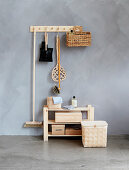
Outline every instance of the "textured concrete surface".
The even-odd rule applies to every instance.
[[[129,170],[129,137],[119,137],[121,136],[113,137],[109,137],[108,142],[108,148],[83,148],[81,141],[81,139],[61,138],[51,138],[48,142],[44,143],[40,137],[22,136],[0,136],[0,170],[54,170],[52,169],[59,170],[97,170]]]
[[[78,104],[84,106],[88,104],[91,104],[95,106],[95,119],[100,120],[105,120],[109,123],[108,134],[129,134],[129,49],[129,26],[128,22],[129,14],[129,0],[67,0],[21,0],[0,0],[0,134],[35,135],[41,135],[43,130],[37,129],[24,129],[23,126],[24,122],[32,119],[32,37],[32,33],[29,33],[29,25],[82,25],[86,31],[92,31],[92,46],[85,48],[67,48],[65,45],[65,34],[60,34],[61,40],[61,65],[66,69],[67,75],[67,79],[61,83],[61,95],[63,98],[65,104],[69,104],[71,98],[74,94],[78,99]],[[54,62],[52,63],[38,63],[39,49],[43,37],[42,33],[37,35],[36,50],[36,120],[42,120],[42,106],[45,102],[46,97],[52,95],[51,89],[55,84],[51,79],[51,72],[56,63],[55,48],[55,38],[56,34],[49,33],[49,46],[54,48],[53,56]]]

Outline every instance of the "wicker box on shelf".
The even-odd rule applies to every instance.
[[[47,97],[47,105],[49,109],[56,109],[61,108],[61,104],[54,104],[53,101],[53,97]]]
[[[107,122],[103,121],[83,121],[81,122],[82,128],[82,142],[84,147],[106,147],[107,145],[107,129],[108,125]]]

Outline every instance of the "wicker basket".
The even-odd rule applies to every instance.
[[[108,126],[107,122],[103,121],[82,121],[81,126],[82,124],[82,142],[84,147],[106,147],[107,145],[107,126]]]
[[[78,26],[75,26],[73,30],[70,31],[72,32],[67,32],[66,35],[66,45],[69,47],[73,47],[86,46],[90,46],[91,44],[91,32],[84,32],[82,31],[82,27]]]
[[[53,101],[53,97],[47,97],[47,105],[49,109],[56,109],[61,108],[61,104],[54,104]]]

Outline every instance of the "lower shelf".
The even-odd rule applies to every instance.
[[[48,132],[48,136],[51,137],[74,137],[78,136],[78,137],[83,135],[52,135],[52,132]]]
[[[81,122],[55,122],[55,120],[48,120],[48,124],[81,124]],[[82,121],[89,121],[87,119],[83,119]]]

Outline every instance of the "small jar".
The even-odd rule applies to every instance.
[[[77,107],[77,100],[75,96],[73,96],[72,101],[72,105],[73,107]]]

